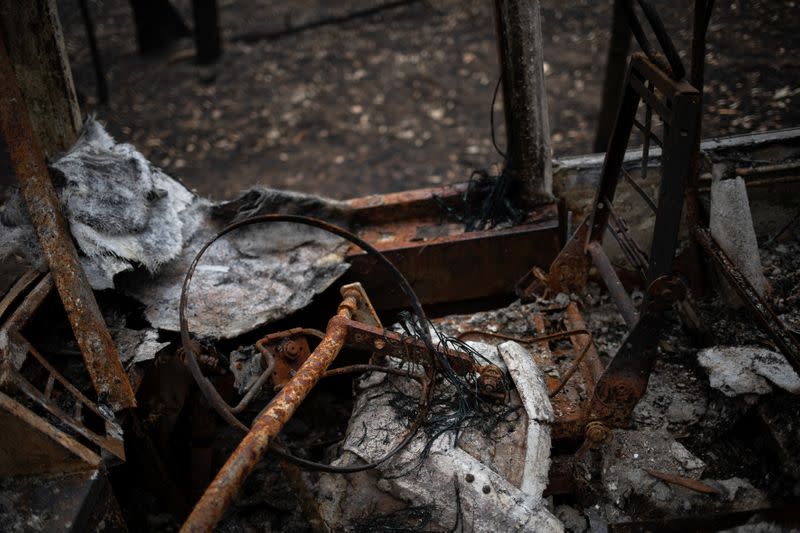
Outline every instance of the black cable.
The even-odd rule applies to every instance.
[[[496,141],[494,118],[496,101],[500,86],[502,82],[502,76],[499,76],[497,83],[494,89],[490,111],[490,123],[491,137],[493,145],[498,154],[505,160],[507,158],[506,153],[500,149]]]

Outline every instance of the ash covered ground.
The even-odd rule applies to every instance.
[[[134,144],[147,158],[207,196],[225,199],[256,183],[343,198],[465,181],[472,170],[500,162],[490,140],[489,109],[498,72],[491,1],[428,0],[343,23],[281,36],[286,29],[380,5],[378,0],[276,2],[272,0],[219,2],[225,54],[215,67],[198,67],[192,62],[193,42],[187,37],[159,56],[143,58],[137,54],[130,6],[125,0],[90,1],[110,91],[109,106],[98,106],[87,42],[76,2],[58,2],[75,81],[84,113],[96,113],[118,140]],[[797,81],[800,67],[791,54],[800,44],[800,12],[792,1],[718,2],[709,30],[705,137],[794,126],[799,122]],[[612,2],[543,0],[542,11],[552,144],[556,156],[591,152],[599,106]],[[692,1],[658,2],[658,7],[679,49],[689,51]],[[189,0],[174,1],[189,25],[192,19]],[[256,31],[273,37],[246,43],[236,38]],[[498,103],[497,122],[502,124],[502,112]]]

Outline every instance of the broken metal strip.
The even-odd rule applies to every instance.
[[[7,321],[3,324],[3,330],[10,332],[19,331],[29,322],[35,312],[42,304],[53,288],[54,284],[52,277],[49,273],[39,281],[20,304],[9,317]]]
[[[635,180],[623,166],[622,171],[622,176],[626,181],[642,198],[654,214],[658,210],[655,203],[639,184]],[[646,165],[641,168],[646,168]]]
[[[592,241],[587,247],[595,265],[607,288],[629,329],[633,328],[639,320],[639,317],[634,304],[616,273],[612,264],[602,248],[602,244],[596,241]]]
[[[345,320],[352,316],[347,306],[342,304],[337,315],[329,322],[325,337],[287,385],[275,396],[255,420],[250,430],[220,470],[192,511],[180,530],[184,532],[210,532],[219,521],[238,493],[245,480],[253,470],[279,433],[311,390],[322,377],[345,343],[348,328]],[[355,300],[348,296],[343,304],[349,299],[355,308]]]
[[[71,429],[104,450],[124,461],[125,455],[123,439],[110,437],[98,434],[86,427],[79,418],[80,407],[86,405],[91,408],[95,406],[84,399],[76,402],[76,412],[73,416],[64,411],[42,392],[37,389],[23,376],[12,368],[6,366],[3,376],[3,383],[12,383],[14,387],[54,416]],[[108,420],[101,414],[102,420]]]
[[[643,163],[649,160],[649,140],[652,140],[658,147],[663,149],[663,141],[653,133],[647,124],[642,124],[638,119],[634,119],[634,126],[643,133],[645,139],[645,143],[643,147]],[[650,106],[647,107],[648,111],[651,110]]]
[[[684,487],[697,492],[705,494],[713,494],[717,495],[722,494],[721,490],[699,480],[675,474],[660,472],[649,469],[644,469],[648,474],[660,480],[679,486]]]
[[[45,259],[49,267],[82,354],[93,385],[99,396],[110,403],[114,411],[134,407],[136,403],[133,391],[121,363],[118,351],[110,335],[80,262],[45,163],[44,154],[39,140],[33,132],[31,121],[4,45],[0,37],[0,126],[25,203]]]
[[[575,353],[580,353],[584,348],[583,342],[589,343],[581,370],[586,392],[594,390],[596,384],[602,374],[604,369],[593,341],[591,337],[583,339],[583,337],[578,335],[572,335],[571,339]],[[568,327],[571,330],[587,330],[586,325],[578,309],[578,307],[574,302],[570,302],[567,306],[566,310]],[[587,394],[587,402],[591,396]]]
[[[2,319],[11,305],[16,301],[18,297],[26,291],[34,282],[38,280],[42,273],[34,269],[30,269],[23,274],[6,293],[0,301],[0,319]]]
[[[697,227],[693,229],[693,235],[701,246],[720,269],[755,318],[765,331],[774,341],[796,372],[800,373],[800,344],[792,333],[786,326],[774,313],[768,304],[758,293],[752,285],[731,260],[718,244],[709,230],[704,228]]]
[[[41,452],[41,448],[35,440],[49,442],[55,445],[49,452],[60,449],[67,452],[66,456],[73,457],[68,463],[64,462],[65,457],[58,457],[50,461],[42,461],[40,456],[34,461],[21,461],[18,455],[12,464],[15,471],[2,470],[1,475],[25,475],[49,473],[55,472],[62,474],[66,472],[96,468],[101,462],[101,457],[69,435],[63,432],[17,401],[4,393],[0,391],[0,418],[3,430],[19,434],[19,429],[32,432],[30,436],[23,433],[24,441],[19,444],[26,447],[21,452]],[[33,435],[37,439],[30,439]],[[3,467],[9,466],[3,463]]]
[[[771,164],[751,167],[737,168],[735,171],[736,175],[745,178],[752,176],[772,175],[779,176],[788,176],[797,177],[797,172],[800,171],[800,161],[791,161],[793,162],[778,164]]]
[[[11,338],[9,340],[18,344],[47,372],[48,376],[44,391],[40,391],[22,375],[11,358],[3,357],[0,375],[0,384],[8,388],[15,388],[55,416],[79,434],[120,459],[125,460],[124,446],[122,439],[96,433],[88,428],[81,422],[79,414],[83,406],[105,421],[106,429],[117,426],[112,420],[56,370],[19,331],[16,326],[23,326],[29,316],[28,308],[34,310],[49,293],[53,286],[49,273],[37,286],[30,297],[25,300],[20,308],[24,311],[13,316],[4,327],[3,331],[7,332]],[[72,396],[75,402],[76,414],[73,416],[63,411],[51,398],[53,387],[56,381]],[[15,326],[9,330],[9,325]]]

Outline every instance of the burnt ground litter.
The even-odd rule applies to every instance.
[[[302,31],[296,29],[382,5],[378,0],[276,2],[231,0],[219,2],[224,54],[215,66],[196,66],[192,38],[185,38],[159,54],[143,57],[137,53],[134,27],[129,4],[123,0],[89,1],[111,96],[108,106],[98,105],[91,59],[77,2],[64,0],[57,2],[83,114],[96,114],[118,141],[133,143],[148,159],[208,197],[231,198],[255,184],[344,198],[466,181],[472,171],[502,162],[490,143],[489,109],[498,73],[492,2],[480,1],[426,0]],[[800,12],[792,1],[732,2],[718,2],[709,28],[703,136],[707,137],[774,129],[799,124],[797,75],[800,68],[792,53],[800,44]],[[603,79],[612,1],[542,1],[545,66],[553,149],[556,156],[591,153]],[[691,31],[691,0],[656,3],[687,65]],[[191,26],[191,1],[173,2]],[[501,101],[496,108],[498,139],[503,143]],[[11,175],[4,175],[2,183],[12,183]]]

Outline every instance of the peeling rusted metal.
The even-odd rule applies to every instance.
[[[274,362],[274,367],[272,371],[272,381],[275,391],[279,390],[289,381],[310,355],[311,351],[306,336],[310,335],[322,338],[324,334],[316,330],[305,328],[294,328],[288,330],[267,335],[256,342],[255,346],[264,358],[270,357]]]
[[[416,292],[423,304],[448,303],[509,295],[515,284],[532,266],[547,267],[561,248],[557,208],[555,204],[540,206],[530,212],[528,218],[518,226],[481,231],[465,232],[461,223],[443,224],[441,218],[442,205],[437,200],[457,209],[462,198],[459,187],[454,186],[440,189],[429,189],[355,200],[356,219],[361,226],[358,235],[370,242],[394,264],[414,285]],[[344,277],[344,281],[361,281],[378,309],[395,309],[408,305],[404,295],[396,289],[395,281],[378,263],[376,258],[353,247],[346,256],[351,267]]]
[[[91,381],[101,401],[108,402],[115,411],[136,406],[134,394],[124,370],[116,347],[108,331],[79,259],[46,166],[40,142],[33,131],[29,115],[21,94],[3,42],[0,37],[0,126],[25,203],[45,259],[49,267],[82,354]]]
[[[586,348],[586,353],[581,370],[585,389],[590,391],[593,390],[604,369],[596,348],[590,337],[576,335],[572,335],[571,339],[575,353],[579,353]],[[587,328],[582,316],[579,311],[576,303],[570,302],[566,308],[568,327],[572,330],[586,330]],[[588,348],[583,347],[588,343]]]
[[[588,221],[584,220],[552,262],[546,274],[540,268],[535,267],[516,283],[516,294],[524,300],[530,298],[544,290],[548,290],[557,293],[562,292],[566,293],[582,291],[586,286],[590,264],[589,258],[585,252],[585,245],[588,238]]]

